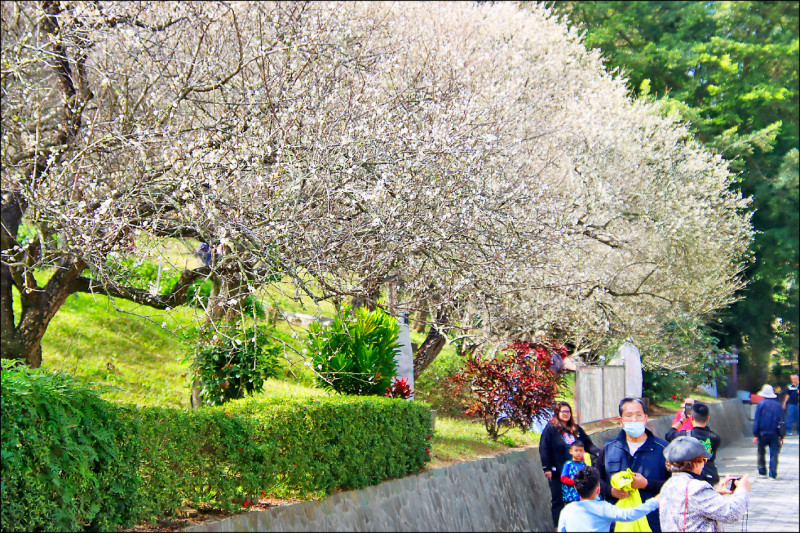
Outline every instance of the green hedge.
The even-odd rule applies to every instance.
[[[65,375],[16,367],[10,370],[4,362],[2,374],[2,529],[49,530],[103,529],[172,514],[180,505],[203,505],[231,510],[261,495],[323,496],[336,488],[355,489],[419,471],[429,459],[430,415],[427,404],[377,397],[336,396],[332,397],[253,397],[195,411],[150,407],[119,406],[106,402]]]
[[[136,431],[129,418],[118,416],[126,410],[103,400],[65,375],[30,370],[22,365],[9,366],[4,359],[2,370],[2,482],[0,488],[2,495],[2,530],[74,531],[80,529],[105,530],[135,521],[141,509],[141,479],[136,469],[141,460],[139,442],[131,437]]]

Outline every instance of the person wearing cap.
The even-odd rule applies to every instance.
[[[783,437],[779,431],[779,425],[783,416],[783,409],[771,385],[765,384],[757,394],[765,398],[756,405],[753,426],[753,441],[757,446],[758,467],[759,475],[763,476],[767,475],[765,460],[766,447],[770,450],[769,470],[769,478],[777,479],[778,458],[783,441]]]
[[[711,455],[699,440],[690,436],[679,436],[664,449],[667,470],[673,474],[664,484],[660,493],[660,526],[663,531],[699,531],[706,532],[723,531],[722,524],[735,522],[743,517],[746,512],[751,485],[747,474],[735,481],[735,488],[732,492],[728,487],[728,482],[735,478],[728,475],[714,488],[701,475],[703,467]],[[723,498],[722,494],[730,494],[730,497]]]

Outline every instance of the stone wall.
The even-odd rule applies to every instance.
[[[437,469],[354,491],[335,493],[322,500],[277,507],[268,511],[249,511],[220,521],[198,525],[184,530],[201,532],[244,531],[552,531],[554,527],[550,511],[550,495],[542,470],[537,447],[525,450]]]
[[[554,531],[550,510],[550,494],[542,471],[537,447],[525,450],[437,469],[354,491],[336,493],[322,500],[277,507],[267,511],[248,511],[220,521],[201,524],[184,530],[200,532],[246,531]],[[723,444],[733,442],[750,435],[750,427],[742,401],[736,399],[710,405],[711,417],[709,424],[722,438]],[[661,437],[669,430],[672,416],[648,421],[648,427]],[[613,429],[590,435],[598,447],[607,439],[617,435],[620,429]]]

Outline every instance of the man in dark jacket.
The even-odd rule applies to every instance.
[[[601,474],[601,492],[604,499],[615,504],[617,499],[611,489],[610,481],[613,474],[630,468],[635,475],[631,487],[638,490],[643,502],[657,495],[670,474],[666,469],[663,451],[668,444],[644,427],[648,419],[645,405],[639,398],[624,398],[619,405],[620,421],[624,427],[617,437],[607,440],[601,451],[596,465]],[[652,532],[660,532],[660,518],[657,510],[646,515]]]
[[[717,451],[721,444],[721,438],[714,431],[706,426],[710,417],[710,411],[707,404],[697,402],[693,404],[689,417],[693,426],[691,430],[679,430],[681,421],[673,423],[672,429],[667,432],[665,436],[665,441],[670,442],[679,436],[686,435],[691,436],[699,440],[712,455],[703,468],[701,476],[713,486],[719,482],[719,476],[715,461],[717,455]]]
[[[753,430],[753,441],[757,446],[759,475],[764,476],[768,474],[765,464],[765,451],[768,446],[770,451],[769,477],[776,479],[777,475],[778,456],[783,442],[783,437],[779,431],[779,423],[782,419],[783,410],[771,385],[764,385],[757,394],[765,398],[757,404],[754,417]]]

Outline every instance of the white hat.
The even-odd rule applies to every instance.
[[[773,388],[771,385],[765,384],[760,391],[756,393],[757,395],[762,397],[765,398],[777,398],[776,394],[774,393]]]

